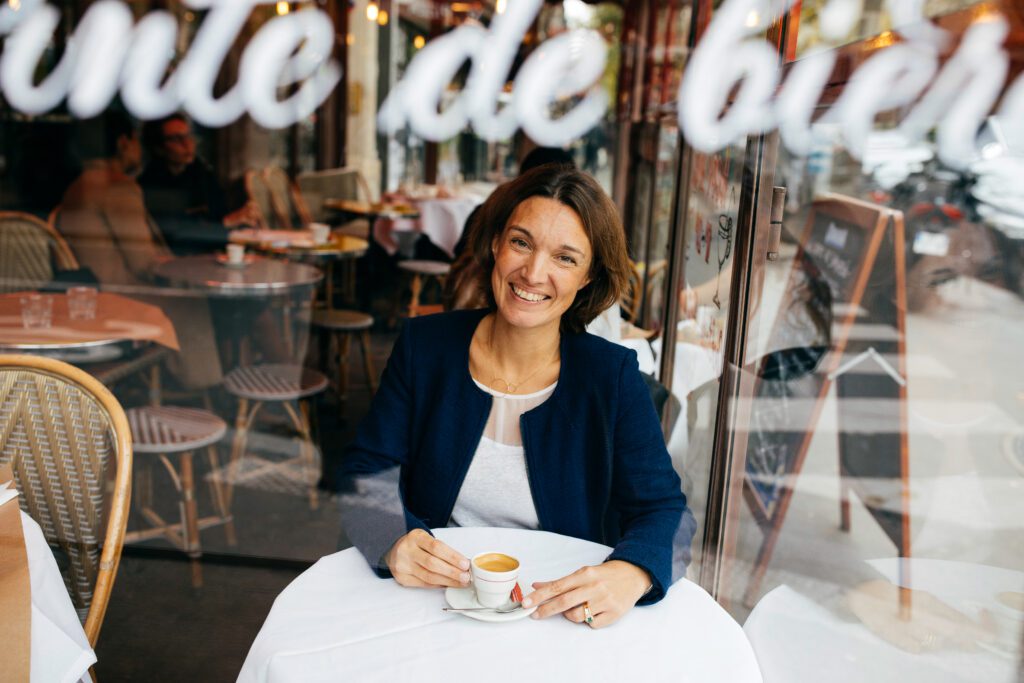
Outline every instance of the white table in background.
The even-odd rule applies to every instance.
[[[390,681],[464,681],[483,677],[489,681],[663,681],[675,683],[757,683],[762,680],[751,648],[739,625],[701,588],[685,579],[673,585],[665,599],[653,606],[635,608],[609,628],[596,630],[556,617],[538,621],[528,618],[508,623],[485,623],[442,611],[444,596],[441,590],[408,589],[376,576],[356,549],[349,549],[323,558],[282,591],[252,646],[238,679],[243,682]],[[521,583],[558,578],[588,564],[600,564],[611,550],[606,546],[546,532],[513,529],[456,528],[435,530],[435,535],[468,557],[486,550],[501,550],[522,559]]]
[[[903,650],[883,639],[849,614],[838,614],[786,585],[779,586],[761,598],[745,622],[744,629],[752,643],[763,671],[765,683],[859,683],[863,681],[883,683],[1014,683],[1019,680],[1018,670],[1024,624],[1024,612],[1015,611],[998,603],[996,597],[1000,592],[1024,592],[1024,572],[964,562],[910,558],[909,575],[914,589],[929,593],[975,620],[985,609],[997,618],[998,647],[989,646],[970,653],[962,649],[933,651],[915,654]],[[898,558],[885,558],[867,562],[885,579],[897,584],[900,575]]]
[[[30,577],[31,603],[31,683],[72,683],[76,681],[91,682],[88,670],[97,660],[76,613],[55,560],[38,524],[22,511],[21,517]],[[16,505],[13,500],[7,504]]]

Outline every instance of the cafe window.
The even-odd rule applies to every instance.
[[[94,652],[98,679],[393,680],[477,676],[495,663],[528,679],[772,681],[1016,681],[1024,667],[1024,551],[1020,542],[1024,467],[1024,216],[1020,0],[805,0],[801,2],[742,0],[326,0],[259,4],[154,2],[56,3],[9,0],[0,11],[0,537],[24,537],[25,558],[0,554],[0,630],[24,657],[13,663],[18,679],[84,676]],[[627,290],[585,327],[599,341],[559,326],[558,365],[507,377],[468,354],[449,370],[437,358],[471,338],[451,340],[470,321],[486,300],[464,268],[497,189],[518,178],[532,157],[575,166],[612,199],[628,248]],[[586,566],[614,568],[632,593],[623,611],[590,596],[535,624],[523,597]],[[395,559],[394,538],[414,539],[466,553],[468,584],[416,590]],[[675,515],[648,547],[658,564],[612,556],[635,542],[636,522]],[[550,281],[585,286],[573,230],[566,230]],[[509,290],[523,310],[540,309],[548,290],[512,279]],[[446,508],[426,500],[474,478],[479,489]],[[404,396],[422,399],[415,419],[380,415]],[[445,473],[462,451],[473,454],[466,473]],[[491,353],[495,325],[470,329]],[[570,413],[564,396],[587,399],[587,414]],[[532,245],[511,241],[502,268]],[[620,391],[602,389],[613,358]]]

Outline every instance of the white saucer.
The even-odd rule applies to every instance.
[[[487,622],[504,622],[520,620],[528,616],[538,609],[536,605],[529,608],[503,614],[487,611],[454,613],[474,619]],[[460,588],[448,587],[445,592],[445,599],[449,606],[458,609],[481,607],[475,597],[475,593],[472,587]],[[521,581],[519,586],[525,585]]]

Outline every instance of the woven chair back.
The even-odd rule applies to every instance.
[[[53,280],[54,268],[73,269],[79,267],[67,244],[47,223],[30,214],[16,211],[1,211],[0,216],[0,293],[37,289]]]
[[[273,198],[262,171],[251,169],[246,172],[245,183],[247,194],[250,201],[254,203],[259,212],[262,223],[267,229],[286,229],[286,225],[284,224],[275,207]]]
[[[263,171],[265,180],[278,215],[287,229],[299,229],[308,225],[311,221],[311,216],[303,198],[284,170],[278,167],[268,167]]]
[[[92,377],[67,363],[34,356],[0,354],[0,464],[10,464],[14,472],[21,508],[40,525],[57,558],[67,587],[91,644],[97,639],[121,553],[128,512],[132,452],[130,430],[123,410],[111,393]]]

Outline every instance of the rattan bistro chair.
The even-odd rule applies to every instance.
[[[40,525],[49,545],[69,560],[62,573],[91,645],[96,644],[119,563],[128,514],[132,461],[131,433],[124,411],[111,393],[89,374],[68,364],[48,358],[24,355],[0,355],[0,463],[12,465],[22,509]]]
[[[301,229],[309,225],[312,220],[311,214],[301,193],[282,168],[271,166],[263,169],[263,177],[279,221],[285,229]]]
[[[68,244],[52,226],[31,214],[15,211],[0,211],[0,293],[37,289],[53,280],[54,268],[69,270],[78,269],[78,264]]]

